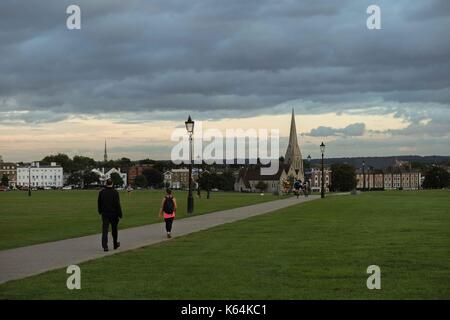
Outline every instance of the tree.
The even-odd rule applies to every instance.
[[[222,182],[223,186],[222,186],[221,190],[226,191],[233,191],[234,189],[235,177],[232,172],[233,171],[227,170],[223,172],[222,177]]]
[[[153,168],[161,172],[164,172],[166,167],[166,164],[164,162],[158,161],[160,162],[156,162],[153,166]]]
[[[428,170],[429,166],[427,164],[420,162],[411,162],[411,169],[413,169],[421,171],[423,173],[424,173]]]
[[[153,168],[148,168],[150,169],[145,169],[142,173],[146,178],[148,182],[148,185],[154,187],[160,187],[163,182],[164,178],[163,174],[159,171]]]
[[[234,186],[235,178],[230,170],[227,170],[221,173],[209,173],[209,177],[211,181],[211,188],[216,188],[220,190],[226,191],[230,191],[234,190]]]
[[[83,175],[79,172],[73,172],[69,177],[67,181],[69,185],[81,185],[83,179]]]
[[[65,154],[59,153],[56,155],[51,155],[47,156],[42,159],[42,162],[48,163],[55,162],[60,165],[62,166],[64,172],[68,173],[72,171],[73,171],[73,164],[72,160]]]
[[[332,172],[331,177],[331,191],[350,191],[355,188],[357,183],[356,178],[356,174],[355,169],[352,165],[346,164],[333,164],[331,167]]]
[[[437,189],[446,188],[450,187],[450,173],[445,170],[446,169],[439,167],[435,166],[426,172],[425,177],[423,184],[423,188],[430,189]]]
[[[86,171],[83,175],[84,184],[86,185],[90,185],[95,183],[99,183],[99,177],[96,173],[89,171],[87,173]]]
[[[72,160],[72,171],[83,171],[91,169],[93,169],[97,164],[95,160],[91,158],[83,156],[75,155]]]
[[[207,191],[207,199],[211,198],[210,197],[210,192],[213,187],[214,182],[213,180],[213,176],[208,172],[203,172],[200,176],[198,181],[200,189],[203,189]]]
[[[119,166],[119,167],[124,168],[129,168],[133,165],[132,161],[128,158],[127,158],[124,157],[117,161],[117,162]]]
[[[135,178],[135,182],[134,182],[137,187],[146,188],[148,185],[148,183],[147,179],[144,175],[140,175]]]
[[[259,181],[255,186],[256,189],[260,190],[260,192],[264,192],[267,188],[268,187],[267,183],[266,183],[263,181]]]
[[[306,160],[303,160],[303,165],[304,169],[311,169],[311,165],[310,161]]]
[[[9,184],[9,179],[7,175],[5,174],[4,173],[1,179],[1,185],[6,186],[6,188]]]
[[[113,183],[114,186],[123,186],[124,182],[122,178],[117,172],[113,172],[112,174],[111,172],[111,179]]]

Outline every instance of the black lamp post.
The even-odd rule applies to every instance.
[[[188,118],[188,119],[185,123],[186,129],[189,135],[189,175],[188,180],[189,178],[188,187],[189,187],[187,203],[187,211],[188,215],[193,213],[194,205],[194,201],[192,193],[192,137],[194,129],[194,121],[192,121],[190,114]]]
[[[29,179],[28,192],[28,196],[31,196],[31,165],[30,163],[29,170]]]
[[[324,166],[324,158],[325,148],[325,144],[322,142],[320,146],[321,154],[322,154],[321,171],[322,178],[321,185],[321,198],[324,198],[325,196],[325,183]]]
[[[363,175],[363,190],[364,192],[366,188],[366,184],[365,171],[365,162],[364,159],[362,165],[363,171],[362,169],[363,173],[362,171]]]
[[[311,185],[311,177],[312,173],[311,162],[311,157],[309,154],[307,158],[309,168],[308,179],[306,179],[306,172],[305,175],[305,181],[308,181]]]

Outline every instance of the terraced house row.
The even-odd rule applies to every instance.
[[[378,170],[373,172],[366,172],[358,171],[356,175],[357,183],[357,189],[361,190],[380,189],[393,189],[416,190],[420,189],[422,182],[422,176],[420,171],[411,170],[405,171],[384,171]]]

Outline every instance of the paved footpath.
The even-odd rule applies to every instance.
[[[122,246],[117,250],[111,250],[105,253],[101,248],[101,234],[87,236],[46,243],[0,251],[0,284],[11,280],[18,279],[79,263],[130,250],[158,243],[167,240],[165,234],[164,223],[158,223],[120,230],[119,223],[119,240]],[[300,203],[316,199],[320,196],[311,196],[298,198],[293,197],[237,208],[181,219],[174,222],[173,233],[174,238],[216,226],[263,214]]]

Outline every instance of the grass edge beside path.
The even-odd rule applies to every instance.
[[[352,197],[330,197],[322,201],[313,201],[244,220],[223,225],[158,244],[81,264],[82,272],[82,290],[69,291],[65,287],[66,275],[63,269],[8,283],[0,286],[0,298],[65,299],[446,299],[450,298],[450,257],[448,253],[450,221],[450,198],[448,192],[432,191],[417,193],[403,193],[395,192],[373,193]],[[365,285],[367,277],[366,268],[372,264],[380,265],[382,275],[382,290],[368,290]]]

